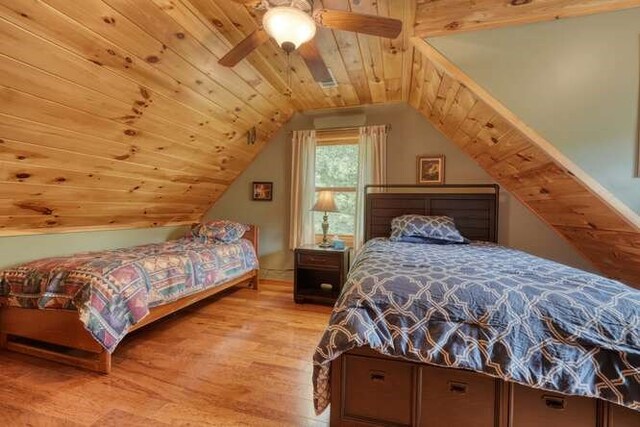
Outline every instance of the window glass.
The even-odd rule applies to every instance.
[[[328,220],[330,225],[329,232],[330,237],[335,234],[346,235],[353,235],[355,227],[355,212],[356,190],[358,175],[358,144],[345,144],[343,145],[319,145],[316,149],[316,173],[315,182],[316,188],[336,188],[340,190],[335,192],[334,196],[339,212],[328,213]],[[322,234],[322,212],[313,212],[315,234]]]
[[[319,145],[316,149],[316,156],[315,183],[316,187],[354,187],[357,185],[358,171],[358,147],[355,143],[345,145]]]

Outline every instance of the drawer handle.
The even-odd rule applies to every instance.
[[[449,391],[453,393],[464,394],[468,393],[467,392],[468,385],[466,383],[456,382],[449,382]]]
[[[371,371],[370,373],[370,377],[371,381],[381,383],[385,382],[385,373],[381,371]]]
[[[566,405],[566,402],[564,398],[555,396],[545,395],[542,397],[544,401],[546,406],[551,409],[557,410],[561,410],[565,409]]]

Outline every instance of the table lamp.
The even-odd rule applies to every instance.
[[[311,211],[323,212],[324,213],[322,225],[323,237],[322,241],[318,246],[325,248],[333,246],[328,240],[327,236],[329,228],[328,216],[327,213],[330,212],[337,212],[338,210],[335,203],[333,193],[332,191],[323,190],[319,192],[316,202]]]

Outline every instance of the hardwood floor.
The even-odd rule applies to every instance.
[[[112,374],[107,376],[29,357],[0,351],[0,426],[27,425],[115,425],[119,426],[174,425],[276,425],[315,426],[328,425],[329,411],[316,418],[312,404],[312,354],[329,317],[330,307],[294,304],[291,283],[262,281],[259,291],[244,289],[233,290],[186,309],[175,315],[132,334],[125,339],[114,353]]]

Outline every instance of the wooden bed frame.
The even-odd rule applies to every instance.
[[[0,348],[42,358],[107,374],[111,371],[111,354],[107,351],[94,339],[81,322],[77,311],[67,310],[42,310],[13,307],[0,307]],[[182,298],[171,303],[151,308],[149,314],[141,321],[130,328],[128,332],[132,332],[190,305],[235,286],[246,285],[257,290],[259,285],[258,270],[253,270],[222,284]],[[250,241],[258,254],[258,227],[251,226],[242,238]]]
[[[361,347],[344,353],[331,363],[331,426],[401,425],[439,427],[640,427],[640,413],[597,399],[582,397],[572,397],[513,384],[481,374],[460,369],[442,368],[383,355],[367,347]],[[428,187],[411,185],[366,186],[365,207],[365,239],[390,236],[391,221],[394,217],[405,214],[442,215],[453,217],[461,233],[470,239],[497,242],[498,228],[499,186],[495,185],[448,185]]]

